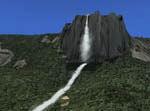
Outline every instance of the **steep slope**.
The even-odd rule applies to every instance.
[[[150,109],[150,84],[149,86],[150,78],[150,63],[145,63],[135,59],[131,58],[127,56],[123,58],[119,58],[114,62],[112,63],[106,62],[98,66],[96,66],[96,70],[92,72],[90,71],[84,71],[81,75],[78,80],[70,91],[66,94],[70,99],[70,103],[67,107],[61,108],[59,103],[52,108],[54,111],[56,107],[58,111],[64,108],[64,111],[68,111],[72,110],[79,111],[128,111],[149,111]]]
[[[14,57],[12,62],[4,67],[0,67],[0,110],[3,111],[26,111],[32,107],[34,105],[36,105],[43,100],[50,96],[67,81],[69,76],[65,71],[65,67],[60,57],[57,53],[57,49],[53,48],[51,43],[49,44],[45,44],[40,42],[42,38],[42,36],[36,36],[32,37],[28,36],[22,36],[16,37],[12,36],[6,37],[7,36],[2,36],[1,38],[0,36],[0,40],[2,43],[2,47],[7,48],[14,52]],[[21,69],[17,70],[13,67],[16,61],[22,59],[26,59],[28,65]],[[55,45],[54,43],[53,46]]]
[[[42,38],[46,35],[25,36],[19,35],[18,37],[14,37],[14,35],[8,36],[4,35],[0,38],[0,42],[2,42],[2,47],[6,48],[12,51],[15,55],[11,63],[3,67],[0,67],[0,111],[27,111],[32,109],[39,104],[45,100],[49,99],[56,91],[65,85],[70,77],[73,70],[67,70],[66,66],[61,53],[58,53],[58,49],[54,47],[58,43],[41,43]],[[95,66],[95,70],[87,70],[83,70],[81,74],[71,89],[66,95],[70,98],[69,101],[69,105],[65,107],[61,107],[61,101],[59,101],[53,106],[48,109],[48,111],[99,111],[97,110],[106,111],[149,111],[150,109],[150,64],[136,59],[131,58],[131,55],[125,55],[120,57],[113,61],[109,62],[105,62],[101,64]],[[21,69],[17,70],[12,67],[16,61],[22,59],[27,59],[27,66]],[[50,39],[55,37],[57,35],[48,35]],[[149,39],[145,41],[150,41]]]

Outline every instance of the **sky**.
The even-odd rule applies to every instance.
[[[0,34],[35,34],[52,33],[56,33],[61,32],[63,27],[65,23],[72,22],[75,16],[76,15],[89,14],[96,11],[100,11],[101,14],[108,14],[112,12],[123,15],[126,25],[126,27],[131,36],[139,36],[150,37],[150,27],[149,23],[150,19],[150,0],[0,0]]]

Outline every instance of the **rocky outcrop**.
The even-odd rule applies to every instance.
[[[59,35],[58,37],[57,35],[52,41],[51,43],[58,43],[60,39]]]
[[[94,62],[99,63],[105,60],[107,60],[112,59],[121,55],[126,51],[128,51],[130,47],[130,43],[131,43],[130,37],[125,27],[124,20],[123,22],[123,17],[119,15],[119,16],[113,13],[103,16],[98,12],[92,13],[94,14],[89,15],[89,24],[90,38],[92,39],[91,50],[91,56],[88,62]],[[64,53],[67,57],[67,61],[71,63],[76,63],[81,62],[80,53],[80,46],[82,37],[83,37],[86,20],[86,16],[84,15],[79,15],[75,17],[74,21],[70,24],[66,24],[62,32],[62,38],[61,42]]]
[[[0,48],[0,66],[4,66],[10,62],[11,62],[12,59],[14,55],[13,52],[7,49],[1,49],[1,45]]]
[[[41,41],[41,43],[50,43],[51,41],[47,35],[46,36],[45,35]]]
[[[21,60],[19,60],[15,63],[13,67],[17,69],[23,68],[23,67],[27,65],[27,63],[25,59]]]
[[[132,39],[132,46],[131,50],[132,56],[133,58],[137,58],[138,59],[146,62],[150,62],[150,48],[145,44],[143,44],[145,43],[137,39]]]
[[[63,96],[61,99],[60,103],[62,104],[59,106],[64,107],[65,107],[69,105],[69,100],[71,99],[67,96]]]

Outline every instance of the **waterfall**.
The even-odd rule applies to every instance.
[[[88,21],[88,14],[86,18],[86,23],[84,31],[84,33],[80,47],[81,54],[81,58],[82,62],[87,62],[87,61],[90,57],[90,46],[91,42],[90,44],[91,41],[89,36],[89,32]]]
[[[66,93],[66,91],[68,91],[71,87],[76,79],[79,75],[82,70],[82,69],[88,64],[84,63],[80,65],[73,74],[71,78],[68,82],[65,87],[59,90],[48,100],[44,102],[40,105],[31,111],[42,111],[48,107],[50,105],[54,104],[62,95]]]
[[[49,100],[45,101],[40,105],[38,106],[34,109],[31,111],[42,111],[48,107],[49,106],[53,104],[63,95],[69,90],[75,81],[76,79],[80,74],[82,70],[87,64],[88,63],[84,63],[82,64],[77,68],[68,82],[65,87],[62,88],[55,93]],[[81,52],[81,58],[83,62],[87,62],[88,58],[89,60],[90,54],[90,42],[89,35],[88,20],[88,14],[86,20],[85,30],[83,38],[80,49],[82,50],[80,50]]]

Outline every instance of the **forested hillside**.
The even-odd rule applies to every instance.
[[[74,70],[68,70],[66,65],[62,54],[58,48],[59,43],[57,41],[53,41],[59,34],[46,34],[44,35],[1,35],[0,40],[2,49],[7,49],[11,50],[15,54],[11,62],[4,66],[0,67],[0,111],[28,111],[33,109],[33,108],[51,97],[55,92],[66,84],[71,75]],[[61,105],[61,101],[59,101],[54,105],[47,110],[50,111],[150,111],[150,63],[141,61],[137,59],[132,58],[130,54],[126,54],[126,55],[119,57],[111,62],[107,61],[101,64],[95,65],[94,70],[89,70],[85,68],[71,89],[65,95],[69,97],[69,105],[62,107]],[[25,59],[27,64],[24,67],[17,69],[13,66],[15,65],[16,61]],[[48,36],[48,39],[52,42],[46,43],[40,41],[46,36]],[[148,44],[150,43],[150,39],[141,39]]]

